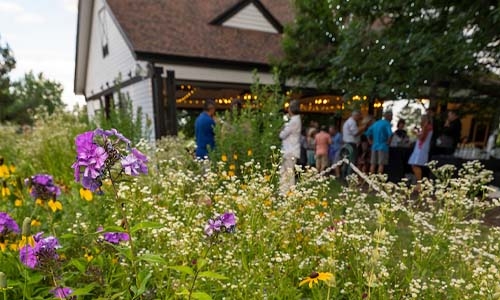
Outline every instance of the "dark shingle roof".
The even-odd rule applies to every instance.
[[[209,24],[236,5],[241,4],[241,0],[107,0],[108,5],[135,52],[176,57],[241,62],[259,64],[268,64],[271,58],[280,58],[283,54],[281,43],[281,34],[263,32],[252,30],[241,29]],[[283,26],[293,20],[292,6],[289,0],[260,0],[260,4]]]

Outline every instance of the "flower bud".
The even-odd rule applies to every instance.
[[[2,289],[6,289],[7,287],[7,280],[6,275],[2,272],[0,272],[0,290]]]
[[[31,218],[27,217],[26,217],[23,222],[22,229],[22,236],[23,236],[27,237],[31,235]]]

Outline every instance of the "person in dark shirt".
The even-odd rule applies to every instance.
[[[196,153],[196,157],[199,159],[204,159],[208,157],[208,151],[214,149],[215,145],[215,134],[214,130],[215,122],[214,118],[215,114],[215,102],[212,100],[206,100],[204,106],[204,110],[198,117],[195,122]]]
[[[443,127],[440,135],[436,141],[436,146],[440,149],[439,153],[446,154],[453,154],[460,140],[462,126],[457,112],[452,110],[448,111],[448,116],[446,121]]]

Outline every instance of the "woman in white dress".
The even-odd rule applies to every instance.
[[[431,141],[433,131],[432,122],[428,115],[423,115],[421,118],[421,128],[416,130],[417,137],[417,141],[415,143],[414,149],[409,159],[408,164],[412,165],[412,170],[417,180],[417,184],[415,188],[415,192],[420,192],[421,187],[420,182],[422,178],[422,167],[426,165],[429,159],[429,153]]]

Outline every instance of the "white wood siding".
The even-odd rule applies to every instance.
[[[176,79],[200,81],[217,82],[252,84],[254,82],[253,77],[253,72],[251,71],[234,70],[192,66],[173,64],[162,64],[157,66],[163,67],[165,71],[168,70],[174,70]],[[257,74],[262,84],[270,84],[274,83],[272,74],[262,72]]]
[[[99,24],[99,19],[98,12],[105,6],[102,0],[96,0],[94,3],[88,61],[86,78],[85,95],[90,97],[114,85],[114,80],[121,74],[123,80],[128,79],[128,74],[130,71],[133,77],[135,74],[135,68],[136,62],[131,52],[109,12],[105,8],[105,18],[107,26],[108,46],[109,54],[104,58],[101,43],[102,31]]]
[[[86,102],[88,116],[91,120],[95,118],[96,112],[101,109],[101,104],[99,99],[93,99],[95,100],[90,100]]]
[[[221,25],[225,26],[246,29],[254,30],[273,33],[278,33],[278,32],[253,3],[250,3],[229,19]]]
[[[126,87],[121,90],[122,93],[128,94],[133,104],[134,115],[137,111],[137,107],[142,107],[143,121],[143,133],[149,133],[151,140],[155,140],[154,127],[154,117],[152,88],[151,79],[146,77],[146,79]],[[147,122],[148,118],[150,123],[150,128],[146,127]],[[150,130],[147,132],[145,131]]]

